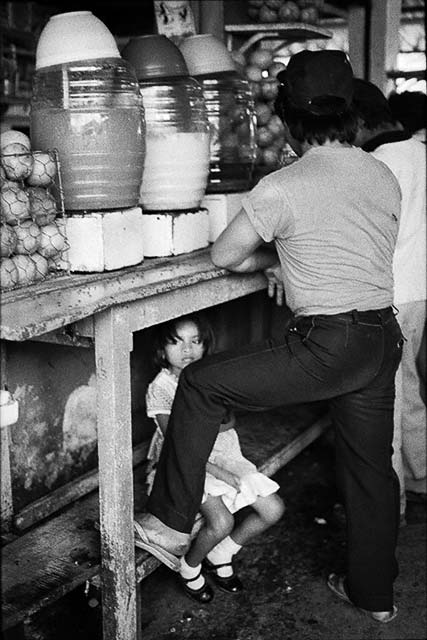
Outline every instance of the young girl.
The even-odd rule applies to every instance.
[[[284,505],[277,493],[279,485],[263,474],[258,472],[256,466],[242,455],[236,430],[234,416],[229,415],[226,422],[221,423],[218,435],[207,464],[204,491],[200,512],[203,516],[203,524],[186,555],[181,558],[179,570],[180,581],[186,593],[199,602],[206,603],[212,599],[213,593],[202,572],[202,562],[205,570],[210,573],[215,583],[223,590],[232,593],[240,591],[244,587],[232,569],[232,558],[248,540],[266,530],[280,519],[284,511]],[[155,361],[161,370],[148,387],[146,399],[147,415],[155,420],[156,430],[151,442],[148,454],[149,465],[147,481],[150,494],[154,478],[156,464],[159,458],[180,373],[187,365],[200,359],[213,350],[213,335],[210,327],[202,315],[192,314],[173,320],[161,326],[157,338]],[[250,504],[253,511],[236,526],[232,514]]]

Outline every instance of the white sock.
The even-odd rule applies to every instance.
[[[180,567],[179,572],[181,576],[185,579],[191,579],[197,577],[201,570],[201,563],[195,567],[189,566],[185,559],[182,555],[180,562]],[[196,590],[204,586],[205,582],[203,575],[200,575],[198,579],[194,580],[187,584],[188,588]]]
[[[232,558],[242,547],[242,546],[238,544],[229,536],[228,536],[216,545],[207,555],[208,560],[213,564],[222,564],[231,562]],[[223,577],[230,577],[233,573],[233,569],[231,565],[224,567],[220,567],[217,571],[218,576]]]

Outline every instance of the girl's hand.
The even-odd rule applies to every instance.
[[[282,279],[282,275],[280,263],[276,263],[276,264],[264,270],[264,273],[267,278],[268,282],[268,294],[270,298],[276,297],[276,303],[279,307],[283,305],[284,297],[284,288]]]
[[[208,462],[206,466],[206,471],[218,479],[228,484],[237,490],[240,490],[240,478],[234,474],[213,463]]]

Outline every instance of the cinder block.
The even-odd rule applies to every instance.
[[[162,257],[187,253],[209,246],[209,217],[207,209],[202,208],[196,211],[182,212],[169,212],[143,213],[144,257]]]
[[[137,207],[118,211],[96,212],[66,216],[65,221],[67,240],[69,246],[65,257],[69,262],[70,271],[93,272],[108,271],[138,264],[144,260],[143,243],[143,224],[141,208]]]
[[[202,201],[202,206],[208,209],[209,213],[209,241],[213,243],[220,234],[237,214],[241,207],[242,198],[249,192],[237,192],[239,193],[216,194],[207,194]]]

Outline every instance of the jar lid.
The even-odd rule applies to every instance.
[[[137,78],[140,81],[156,78],[160,78],[176,76],[188,76],[189,72],[183,55],[178,47],[168,38],[164,35],[156,34],[150,34],[133,38],[129,41],[122,51],[122,57],[128,61],[134,68]]]
[[[36,49],[36,70],[42,68],[65,63],[98,58],[120,58],[120,54],[114,37],[105,24],[89,11],[74,11],[55,15],[51,17],[42,31]]]

